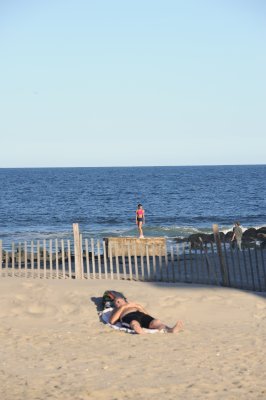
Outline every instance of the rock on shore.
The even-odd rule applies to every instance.
[[[258,242],[261,247],[264,248],[266,247],[266,227],[262,227],[258,229],[252,228],[246,229],[243,233],[242,241],[243,245],[248,247],[253,246]],[[214,235],[215,234],[197,233],[191,235],[183,241],[189,241],[192,247],[199,247],[203,244],[213,243],[215,242]],[[220,232],[220,238],[222,242],[230,243],[233,235],[233,230],[226,233]]]

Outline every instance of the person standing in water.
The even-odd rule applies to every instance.
[[[142,227],[145,222],[145,211],[142,206],[142,204],[138,204],[138,207],[136,211],[136,223],[138,227],[139,234],[139,238],[144,238]]]

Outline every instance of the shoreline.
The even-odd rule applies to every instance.
[[[20,230],[19,232],[10,234],[0,234],[0,240],[5,248],[10,249],[12,242],[16,244],[33,241],[39,241],[59,239],[62,240],[72,239],[73,235],[73,230],[69,229],[65,231],[59,231],[61,230],[50,232],[30,231],[26,227],[24,235]],[[166,229],[173,229],[170,227],[165,227],[165,230],[161,232],[156,231],[156,227],[154,227],[156,234],[152,234],[148,225],[145,233],[145,227],[144,230],[144,237],[148,238],[148,237],[152,238],[161,237],[170,242],[189,242],[198,241],[198,237],[202,237],[204,243],[214,241],[213,236],[213,232],[211,227],[207,228],[185,227],[179,227],[179,229],[188,229],[187,236],[182,235],[170,236],[161,233],[168,231]],[[243,231],[243,240],[251,243],[255,241],[262,242],[266,240],[266,224],[254,227],[242,227]],[[106,237],[121,237],[138,238],[137,230],[135,228],[129,235],[126,231],[122,233],[108,233],[104,232],[95,234],[88,232],[81,227],[81,232],[85,237],[92,238],[96,240],[102,240]],[[219,231],[221,235],[221,239],[229,243],[232,236],[232,226],[227,228],[220,227]],[[157,228],[162,229],[162,226]]]

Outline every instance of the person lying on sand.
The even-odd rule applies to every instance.
[[[117,297],[114,301],[115,308],[111,316],[109,322],[114,325],[117,321],[121,322],[124,327],[129,327],[133,330],[138,334],[144,334],[145,332],[143,328],[151,329],[155,329],[162,330],[168,333],[177,333],[183,329],[183,323],[180,319],[173,327],[169,327],[163,323],[158,319],[151,317],[141,305],[133,302],[127,302],[124,298]]]

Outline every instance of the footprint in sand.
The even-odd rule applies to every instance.
[[[38,304],[34,304],[29,306],[27,311],[28,311],[29,314],[36,315],[41,315],[45,313],[45,308],[42,306]]]
[[[71,304],[63,304],[61,307],[62,311],[66,314],[71,314],[77,311],[78,309],[75,305]]]
[[[256,303],[257,312],[253,315],[255,319],[264,320],[266,317],[266,303],[261,302],[257,302],[259,303]]]
[[[256,305],[257,309],[262,310],[266,309],[266,302],[260,302],[256,303]]]
[[[26,301],[27,298],[25,298],[27,297],[21,294],[18,294],[14,296],[14,299],[19,301],[17,302],[22,302]]]
[[[262,320],[264,320],[266,317],[266,316],[265,312],[260,312],[258,313],[257,313],[253,315],[255,319]]]
[[[188,301],[188,299],[184,297],[170,296],[163,298],[160,302],[162,306],[167,306],[167,308],[170,304],[172,308],[173,305],[174,306],[178,306],[187,301]]]
[[[26,288],[31,288],[36,285],[34,284],[36,283],[28,282],[22,282],[22,286]]]
[[[223,297],[221,296],[216,295],[212,295],[210,296],[205,296],[201,297],[201,299],[199,300],[204,301],[210,302],[213,301],[219,301],[223,300]]]
[[[52,307],[47,306],[37,302],[37,303],[30,305],[27,309],[27,313],[33,316],[41,316],[50,314],[55,315],[55,309]]]

